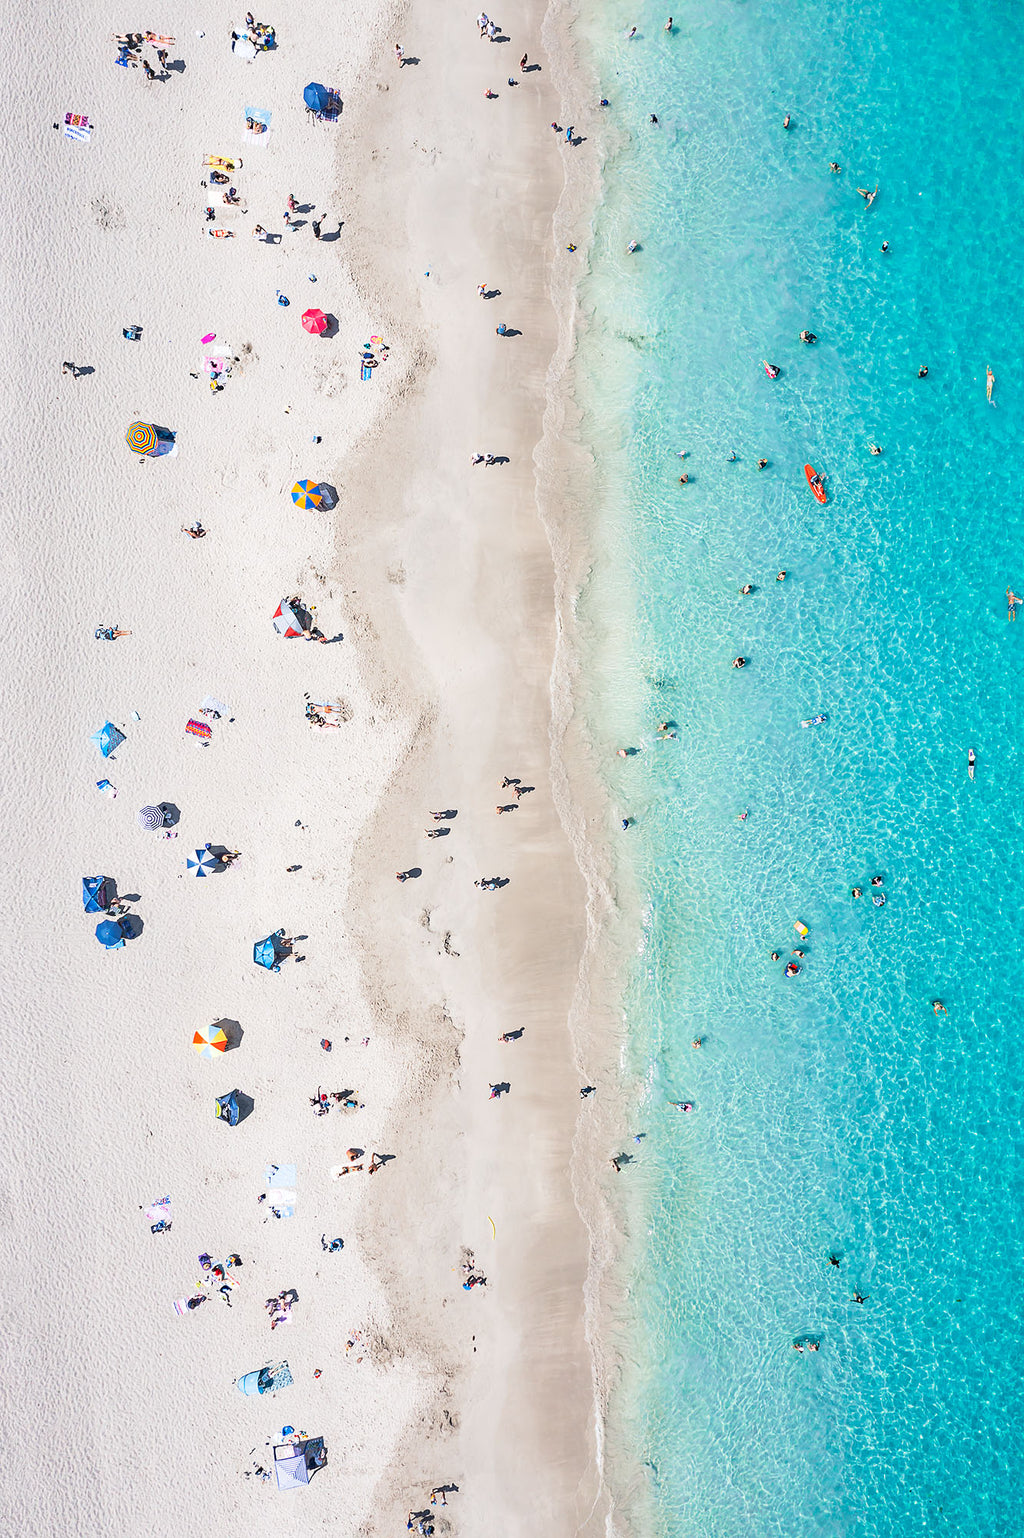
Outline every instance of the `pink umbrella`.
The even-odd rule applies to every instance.
[[[320,309],[308,309],[301,317],[303,328],[312,334],[322,334],[327,328],[329,323],[326,315]]]

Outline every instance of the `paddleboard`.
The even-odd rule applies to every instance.
[[[821,504],[825,504],[827,500],[826,493],[818,475],[813,466],[806,464],[804,468],[808,482],[815,497]]]

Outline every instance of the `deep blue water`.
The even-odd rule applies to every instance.
[[[602,755],[645,903],[646,927],[626,1006],[632,1068],[647,1086],[637,1162],[622,1173],[645,1192],[647,1232],[631,1278],[633,1356],[614,1414],[648,1471],[660,1533],[700,1538],[965,1534],[994,1538],[1021,1531],[1023,1397],[1020,1374],[1024,1162],[1022,696],[1024,625],[1007,623],[1006,587],[1024,593],[1024,368],[1021,361],[1024,12],[1002,0],[938,7],[913,0],[700,0],[667,14],[646,1],[629,12],[606,4],[584,24],[623,143],[608,165],[584,302],[593,319],[582,349],[587,430],[599,446],[594,575],[581,607],[590,683],[585,708]],[[805,461],[824,474],[830,501],[819,508],[805,483]],[[803,944],[802,974],[786,981],[782,963]],[[873,873],[884,876],[885,907],[871,904]],[[800,1337],[821,1340],[817,1354],[791,1349]],[[994,407],[985,400],[985,366],[995,372]],[[678,736],[659,742],[654,728],[668,718]],[[872,209],[856,192],[880,185]]]

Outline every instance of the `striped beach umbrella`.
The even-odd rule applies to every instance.
[[[193,1038],[193,1046],[202,1059],[212,1059],[226,1051],[228,1046],[228,1039],[223,1029],[215,1023],[200,1028],[195,1031]]]
[[[126,440],[130,449],[139,454],[150,454],[157,444],[157,434],[153,425],[136,420],[128,429],[126,433]]]
[[[138,812],[137,819],[140,826],[147,831],[156,831],[164,827],[164,813],[160,807],[152,806],[144,806]]]
[[[319,309],[308,309],[301,317],[303,328],[312,334],[321,335],[328,327],[328,317]]]
[[[206,848],[195,851],[195,858],[186,858],[186,866],[188,870],[193,871],[196,877],[206,877],[210,872],[219,869],[219,861]]]
[[[301,508],[319,507],[323,499],[318,485],[310,480],[296,482],[292,489],[291,494],[293,502]]]

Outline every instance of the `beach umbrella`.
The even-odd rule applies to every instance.
[[[195,859],[187,858],[186,863],[187,869],[193,871],[197,877],[206,877],[211,871],[219,868],[219,862],[207,849],[195,850]]]
[[[126,433],[126,440],[130,448],[136,453],[148,455],[152,453],[157,443],[157,435],[155,427],[151,424],[137,421],[130,425]]]
[[[124,735],[109,721],[91,735],[90,739],[98,748],[104,758],[108,758],[125,739]]]
[[[329,323],[326,315],[320,309],[310,309],[302,314],[302,324],[304,329],[313,334],[322,334],[327,328]]]
[[[122,929],[120,923],[114,920],[105,920],[96,926],[95,934],[99,943],[107,949],[113,949],[122,948],[125,944]]]
[[[319,507],[323,499],[317,484],[307,479],[296,483],[291,490],[291,496],[294,503],[301,508]]]
[[[193,1045],[201,1057],[205,1059],[213,1059],[218,1053],[223,1054],[228,1049],[228,1039],[226,1034],[220,1026],[214,1023],[203,1027],[195,1031],[193,1038]]]
[[[111,899],[107,889],[108,878],[102,876],[82,878],[84,911],[88,913],[100,913],[105,912],[110,903]]]
[[[329,89],[322,85],[311,81],[303,90],[303,99],[306,106],[317,114],[328,110],[331,99],[331,93]]]
[[[161,807],[148,805],[141,808],[137,815],[137,821],[142,828],[147,831],[155,831],[164,827],[165,819]]]

